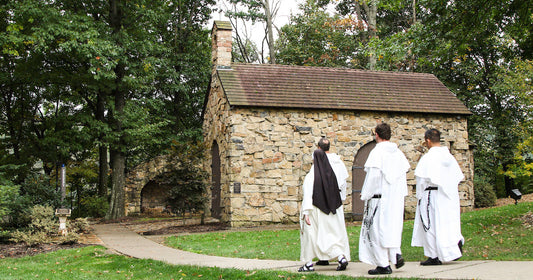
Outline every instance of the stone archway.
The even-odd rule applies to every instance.
[[[165,186],[154,186],[154,180],[157,176],[170,171],[169,168],[170,157],[166,155],[162,156],[158,156],[150,161],[137,166],[127,174],[126,181],[125,194],[126,216],[134,214],[139,214],[142,212],[143,202],[143,194],[145,195],[145,199],[144,203],[151,208],[160,208],[157,205],[161,199],[161,196],[164,191]],[[145,187],[149,188],[143,193]]]
[[[167,206],[167,200],[169,193],[170,186],[160,184],[154,181],[150,181],[142,188],[140,197],[141,199],[141,213],[146,214],[159,214],[168,211]]]
[[[355,156],[352,167],[352,214],[354,220],[362,220],[364,212],[364,203],[361,199],[361,192],[364,181],[366,176],[366,172],[364,170],[364,165],[371,151],[377,144],[375,140],[373,140],[362,147],[358,150]]]

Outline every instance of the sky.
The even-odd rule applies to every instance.
[[[276,18],[274,20],[274,24],[279,28],[288,23],[290,18],[291,13],[295,14],[299,12],[298,5],[306,0],[270,0],[273,1],[279,1],[280,5]],[[249,30],[250,36],[253,41],[259,46],[263,37],[264,37],[263,24],[261,23],[257,23],[252,26],[250,22],[249,27],[251,26],[251,30]],[[213,13],[209,28],[211,28],[213,20],[230,20],[221,13]],[[223,0],[217,0],[217,8],[222,9],[224,8]],[[275,39],[277,38],[277,34],[274,35]],[[244,30],[238,30],[241,32]]]

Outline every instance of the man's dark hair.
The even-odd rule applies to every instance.
[[[440,132],[436,129],[433,128],[426,131],[424,137],[425,139],[429,139],[431,142],[435,143],[439,143],[440,141]]]
[[[327,138],[323,137],[319,140],[318,144],[319,148],[325,152],[329,151],[330,147],[330,142]]]
[[[386,123],[381,123],[377,125],[375,129],[376,134],[382,139],[386,140],[390,140],[391,136],[391,130],[390,126]]]

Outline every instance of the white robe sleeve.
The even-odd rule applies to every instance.
[[[303,184],[303,197],[301,209],[301,216],[302,218],[304,214],[308,214],[311,209],[313,209],[313,204],[312,197],[313,193],[314,177],[314,166],[312,166],[310,171],[309,172],[305,177]]]
[[[372,167],[368,168],[365,168],[366,174],[364,183],[362,188],[361,195],[361,200],[367,200],[371,199],[376,192],[380,191],[382,180],[382,174],[380,169]]]

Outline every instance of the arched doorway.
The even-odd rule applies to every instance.
[[[170,188],[170,186],[165,186],[160,184],[155,181],[149,181],[143,188],[141,192],[141,213],[146,214],[160,214],[165,212],[167,204],[166,200],[168,196],[168,191]]]
[[[364,166],[371,150],[376,146],[376,141],[371,141],[359,149],[355,156],[352,167],[352,215],[355,220],[362,220],[364,212],[364,203],[361,199],[361,192],[364,182],[366,174],[364,170]]]
[[[220,166],[221,168],[219,149],[217,142],[213,142],[211,154],[212,158],[212,165],[211,163],[212,170],[212,174],[211,197],[211,216],[215,218],[221,218],[221,173]]]

